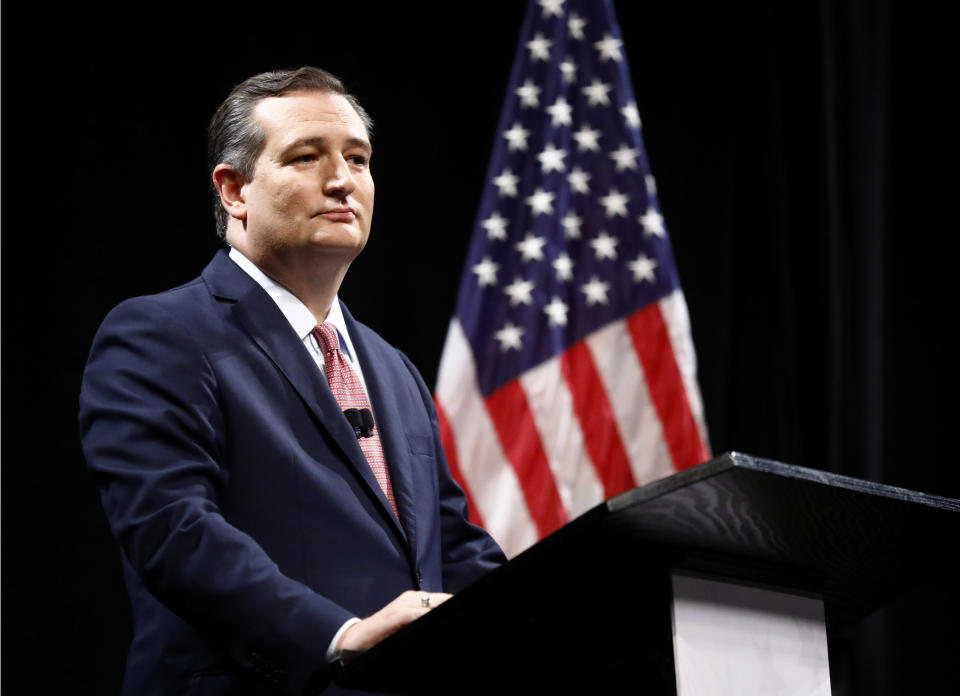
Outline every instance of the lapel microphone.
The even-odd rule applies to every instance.
[[[371,437],[373,433],[374,422],[371,411],[367,408],[360,409],[350,408],[343,411],[344,415],[354,430],[358,439],[363,438]]]

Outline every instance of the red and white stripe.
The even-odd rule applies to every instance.
[[[473,353],[457,319],[452,320],[441,361],[435,396],[444,447],[454,474],[467,493],[472,519],[486,527],[510,557],[608,497],[710,459],[706,429],[696,377],[696,362],[683,295],[678,291],[624,320],[610,324],[484,398],[479,392]]]

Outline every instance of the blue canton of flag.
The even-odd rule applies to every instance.
[[[477,357],[480,388],[485,395],[608,323],[624,317],[680,287],[641,136],[641,125],[619,33],[610,2],[578,2],[564,15],[563,2],[533,4],[524,24],[523,41],[513,70],[469,254],[456,311]]]
[[[438,380],[436,397],[441,434],[451,467],[468,494],[473,517],[491,531],[508,553],[515,553],[604,498],[709,458],[686,309],[667,232],[641,137],[641,124],[611,0],[531,0],[524,22]]]

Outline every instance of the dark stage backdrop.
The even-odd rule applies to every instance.
[[[314,63],[340,75],[376,119],[373,171],[379,188],[372,237],[341,291],[352,312],[406,352],[433,384],[524,9],[524,2],[436,3],[265,4],[252,11],[225,5],[219,18],[152,5],[128,10],[39,10],[4,22],[3,101],[3,506],[3,687],[11,693],[116,693],[130,629],[117,552],[80,454],[75,417],[80,376],[96,326],[111,307],[130,296],[162,290],[194,278],[217,248],[204,157],[206,120],[233,84],[260,70]],[[912,2],[825,1],[786,11],[760,4],[706,9],[674,3],[617,2],[649,154],[690,309],[713,451],[735,450],[943,495],[960,497],[956,458],[956,355],[947,328],[956,320],[956,214],[947,201],[956,110],[947,105],[956,79],[942,19],[922,14]],[[953,594],[944,583],[878,617],[833,647],[836,693],[902,693],[909,684],[936,687],[959,646],[956,633],[928,612]]]

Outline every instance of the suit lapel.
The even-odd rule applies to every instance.
[[[381,507],[395,529],[403,537],[405,532],[397,520],[358,443],[356,435],[333,396],[323,375],[276,304],[261,287],[221,251],[203,272],[203,277],[214,295],[233,301],[232,314],[253,340],[274,363],[298,394],[380,502]]]
[[[407,388],[403,382],[399,382],[392,374],[395,365],[398,361],[393,355],[387,356],[376,353],[376,347],[364,339],[364,329],[353,318],[345,306],[341,303],[344,318],[363,373],[390,475],[401,523],[406,534],[412,562],[416,559],[416,522],[413,475],[410,465],[409,448],[402,425],[405,421],[399,399]]]

